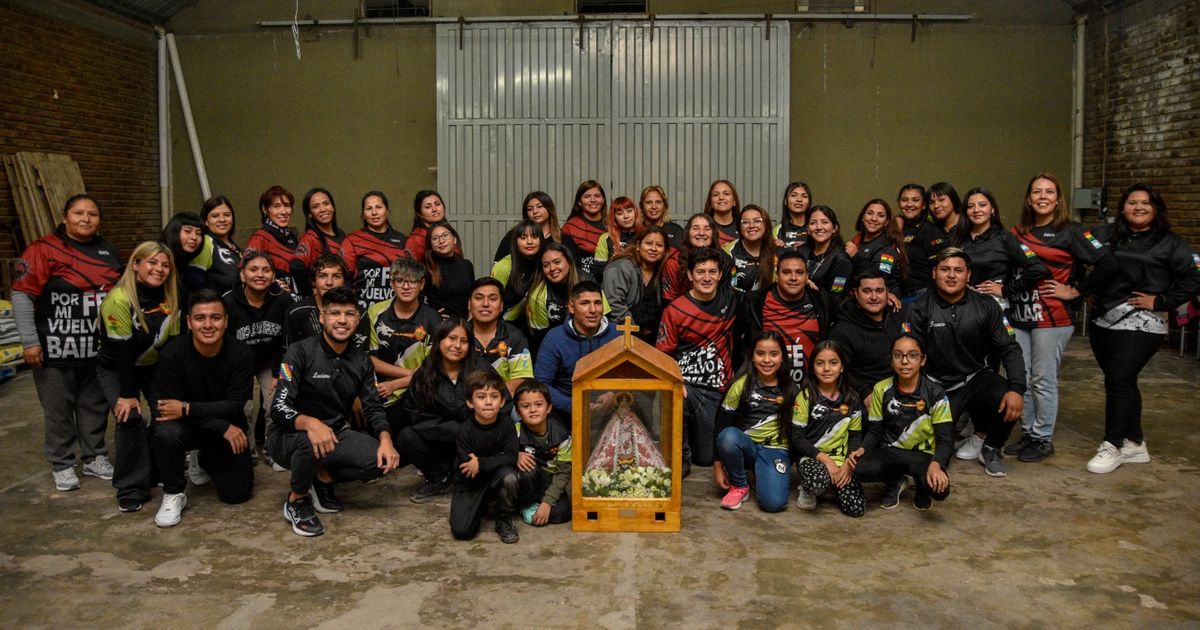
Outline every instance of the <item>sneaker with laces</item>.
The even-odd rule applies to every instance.
[[[955,457],[962,460],[973,460],[978,458],[984,445],[984,439],[973,434],[966,438],[956,452]]]
[[[1047,440],[1031,440],[1024,449],[1019,452],[1018,461],[1030,463],[1040,462],[1055,454],[1055,449],[1051,441]]]
[[[884,509],[893,509],[899,505],[900,498],[907,486],[907,477],[902,477],[897,481],[886,483],[880,503],[880,507]]]
[[[1018,456],[1033,440],[1027,433],[1023,433],[1017,441],[1004,447],[1002,451],[1004,455],[1013,456]]]
[[[175,494],[163,494],[162,501],[154,520],[157,527],[164,528],[173,527],[181,522],[182,511],[185,509],[187,501],[185,493],[179,493]]]
[[[320,513],[339,513],[345,508],[336,495],[334,483],[327,483],[318,479],[314,479],[309,494],[312,500],[315,510]]]
[[[986,475],[994,477],[1005,477],[1007,474],[1007,467],[1003,462],[1003,455],[999,449],[991,446],[984,445],[981,450],[978,459],[985,469]]]
[[[199,454],[199,450],[189,450],[186,456],[186,477],[191,484],[197,486],[203,486],[210,483],[211,479],[207,472],[201,467],[198,458]]]
[[[95,477],[104,480],[111,480],[113,477],[114,469],[109,459],[103,455],[98,455],[90,461],[85,463],[81,469],[83,474]]]
[[[123,513],[131,513],[140,511],[143,506],[141,499],[125,497],[127,498],[119,498],[118,503],[119,511]]]
[[[75,471],[73,466],[59,470],[52,470],[52,474],[57,491],[71,491],[80,489],[80,481]]]
[[[449,473],[440,478],[431,480],[427,478],[426,482],[413,493],[410,498],[411,502],[419,504],[428,503],[436,498],[450,493],[452,489],[453,479]]]
[[[310,496],[305,495],[294,501],[285,501],[283,508],[283,516],[291,525],[293,532],[298,535],[308,537],[318,536],[324,534],[324,527],[317,516]]]
[[[1122,457],[1122,463],[1150,463],[1150,457],[1146,446],[1145,441],[1139,444],[1125,438],[1120,449]]]
[[[796,502],[797,506],[799,509],[811,511],[816,509],[817,503],[817,496],[800,485],[797,489],[798,491]]]
[[[1123,457],[1121,449],[1108,441],[1104,441],[1097,450],[1096,454],[1089,461],[1086,467],[1089,472],[1100,474],[1110,473],[1123,464]]]
[[[519,541],[519,534],[516,526],[511,517],[504,516],[496,518],[495,526],[495,530],[502,542],[506,544],[512,544]]]
[[[270,466],[274,472],[283,472],[289,470],[283,466],[276,461],[265,448],[263,454],[265,462],[270,465]]]
[[[932,496],[918,488],[914,496],[913,503],[914,508],[918,510],[925,511],[932,509]]]
[[[728,510],[738,510],[747,499],[750,492],[749,486],[741,487],[732,486],[723,498],[721,502],[721,508]]]

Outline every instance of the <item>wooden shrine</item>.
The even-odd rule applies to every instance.
[[[680,532],[682,484],[682,445],[683,379],[675,360],[633,335],[638,330],[629,317],[618,327],[624,334],[582,358],[576,365],[573,377],[572,396],[572,525],[573,531]]]

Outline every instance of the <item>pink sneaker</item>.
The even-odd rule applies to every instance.
[[[731,487],[721,502],[721,508],[728,510],[738,510],[747,499],[751,489],[747,486],[745,487]]]

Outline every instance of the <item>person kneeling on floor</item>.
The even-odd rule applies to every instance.
[[[221,297],[208,288],[191,294],[186,323],[191,334],[178,336],[160,352],[153,387],[157,402],[156,426],[153,434],[154,452],[163,486],[162,502],[155,518],[155,525],[166,528],[179,524],[186,504],[185,453],[198,448],[200,465],[208,472],[220,502],[235,504],[249,500],[254,484],[253,465],[248,447],[247,422],[242,409],[251,396],[253,354],[247,346],[235,340],[224,338],[229,318]]]
[[[518,440],[514,424],[507,415],[498,421],[505,403],[505,382],[492,370],[476,370],[467,377],[465,386],[468,405],[474,416],[460,426],[457,436],[457,465],[449,519],[452,535],[459,540],[470,540],[476,536],[490,501],[495,500],[495,529],[503,543],[516,543],[519,538],[513,519],[517,506],[519,489],[517,464]]]
[[[337,287],[324,294],[321,316],[322,335],[307,338],[289,347],[280,368],[280,376],[271,409],[271,423],[268,428],[267,445],[273,459],[291,470],[291,489],[283,508],[284,516],[298,536],[317,536],[324,533],[324,527],[315,513],[339,513],[343,508],[335,493],[335,483],[356,480],[367,481],[386,474],[397,467],[400,458],[393,444],[385,412],[375,387],[376,375],[367,354],[350,343],[360,319],[356,296],[349,288]],[[379,439],[351,428],[352,408],[355,398],[361,399],[364,417]]]

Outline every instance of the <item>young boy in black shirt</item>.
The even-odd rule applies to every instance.
[[[467,405],[474,412],[471,421],[463,423],[457,434],[458,471],[455,477],[450,516],[451,533],[458,540],[469,540],[476,537],[490,498],[495,500],[495,529],[503,543],[515,543],[520,538],[513,520],[518,498],[518,472],[516,468],[518,444],[514,423],[507,419],[496,421],[504,404],[505,383],[493,370],[476,370],[466,378]]]
[[[570,487],[572,458],[570,433],[549,415],[552,409],[549,390],[545,384],[528,378],[516,390],[514,402],[520,421],[514,425],[518,436],[519,451],[517,457],[519,475],[520,503],[528,507],[522,509],[523,520],[536,526],[569,522],[572,515],[569,491]]]

